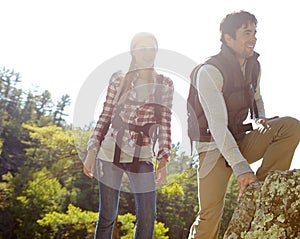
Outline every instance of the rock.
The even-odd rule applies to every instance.
[[[300,170],[287,171],[276,171],[269,173],[264,182],[257,182],[248,187],[235,210],[226,232],[225,233],[223,239],[281,239],[296,238],[300,239]]]

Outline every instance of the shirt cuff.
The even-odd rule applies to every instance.
[[[158,161],[164,158],[165,159],[169,162],[169,154],[162,150],[160,150],[157,155],[157,159]]]
[[[236,176],[237,177],[242,174],[250,172],[253,173],[253,172],[248,162],[244,161],[246,162],[241,162],[232,166],[233,171]]]

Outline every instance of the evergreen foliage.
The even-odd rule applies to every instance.
[[[71,126],[64,120],[66,107],[70,104],[70,97],[66,95],[62,96],[58,103],[54,105],[50,92],[46,91],[39,95],[35,90],[24,91],[19,85],[21,81],[19,73],[5,68],[0,68],[0,219],[0,239],[24,238],[92,238],[98,216],[98,186],[97,181],[88,179],[82,172],[82,163],[85,153],[85,144],[91,133],[91,128],[71,130]],[[157,221],[155,225],[155,239],[177,239],[186,238],[189,229],[198,211],[196,158],[188,156],[184,151],[179,153],[180,143],[172,145],[172,154],[168,169],[169,173],[168,183],[157,191]],[[121,192],[118,222],[122,223],[121,234],[123,239],[132,238],[135,223],[133,194]],[[229,192],[226,202],[221,231],[224,231],[230,219],[232,211],[235,206],[237,190],[233,187],[237,184],[232,179],[229,184]],[[79,141],[74,137],[80,137]]]

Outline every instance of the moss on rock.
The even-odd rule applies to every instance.
[[[264,182],[257,182],[248,187],[237,207],[235,210],[227,230],[224,235],[224,239],[259,239],[263,238],[274,239],[300,238],[300,170],[295,170],[291,171],[276,171],[269,173]]]

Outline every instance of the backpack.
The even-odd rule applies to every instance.
[[[154,106],[154,111],[155,123],[147,123],[142,126],[135,125],[130,123],[125,123],[120,116],[121,109],[123,108],[123,105],[117,105],[115,117],[113,118],[111,123],[114,128],[118,130],[116,142],[115,147],[114,158],[113,163],[118,167],[124,169],[124,166],[120,162],[120,158],[122,141],[124,133],[124,130],[128,130],[133,131],[138,133],[138,137],[136,143],[137,145],[134,150],[134,154],[132,164],[129,171],[136,173],[138,172],[140,154],[141,152],[141,148],[143,141],[143,134],[148,136],[148,137],[152,138],[153,142],[153,154],[156,155],[154,150],[155,144],[158,138],[159,132],[159,126],[162,120],[162,111],[163,106],[157,103],[158,101],[156,100],[161,100],[162,96],[160,89],[157,84],[155,87],[155,100],[157,102],[152,103],[147,103],[143,105]]]
[[[202,64],[198,64],[193,70],[190,75],[190,84],[189,93],[187,99],[187,121],[188,125],[187,126],[188,136],[190,140],[191,149],[191,153],[192,155],[192,151],[193,141],[199,140],[200,136],[200,130],[198,120],[200,112],[201,107],[199,99],[198,92],[196,84],[196,80],[199,69],[204,65]]]
[[[142,131],[144,134],[149,136],[153,141],[152,150],[154,155],[156,155],[155,150],[155,145],[158,139],[159,135],[159,125],[161,125],[162,119],[162,114],[164,106],[158,103],[162,101],[162,97],[161,88],[158,83],[155,86],[154,98],[154,102],[152,103],[147,103],[142,106],[152,106],[154,109],[154,116],[156,123],[150,123],[146,124],[143,126],[136,126],[129,124],[124,124],[126,129],[129,125],[132,129],[130,130],[136,131],[134,130]],[[116,127],[121,127],[124,123],[120,116],[120,110],[121,112],[123,106],[121,105],[117,105],[117,112],[114,118],[111,123]],[[164,77],[162,75],[158,75],[159,81]]]

